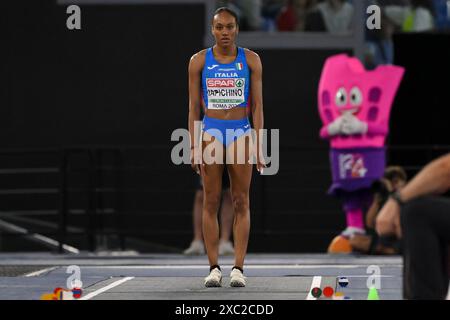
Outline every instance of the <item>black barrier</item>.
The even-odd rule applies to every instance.
[[[59,253],[70,252],[65,246],[73,244],[73,236],[81,236],[86,238],[86,245],[78,249],[94,252],[99,249],[98,238],[112,236],[118,239],[115,249],[123,250],[127,248],[126,238],[136,238],[148,236],[164,246],[164,233],[170,230],[170,225],[155,232],[151,225],[141,219],[142,215],[138,213],[139,206],[129,207],[129,200],[133,201],[135,195],[143,191],[148,202],[154,201],[158,194],[154,189],[146,189],[149,185],[130,182],[124,186],[124,174],[139,176],[147,171],[157,174],[158,169],[148,165],[125,164],[125,160],[130,153],[142,154],[146,151],[153,153],[160,152],[166,148],[132,147],[119,146],[115,147],[92,146],[84,147],[56,149],[0,150],[0,157],[16,156],[15,161],[19,162],[17,156],[28,159],[35,155],[50,155],[46,160],[58,165],[59,186],[58,193],[59,200],[55,198],[56,203],[59,203],[57,228],[52,232],[46,232],[44,236],[57,238],[57,243],[54,247]],[[450,146],[392,146],[388,148],[388,164],[401,164],[411,177],[425,164],[435,158],[450,151]],[[270,208],[269,201],[274,191],[270,188],[272,176],[258,176],[253,190],[254,198],[252,213],[256,218],[252,232],[270,237],[274,235],[273,217],[280,213]],[[88,201],[75,203],[76,207],[84,204],[85,220],[77,221],[77,225],[82,231],[75,231],[70,219],[81,215],[75,211],[70,212],[69,200],[72,194],[82,193]],[[284,147],[279,151],[286,154],[300,152],[306,153],[316,150],[327,152],[327,148],[317,147]],[[6,211],[12,213],[4,219],[21,217],[21,213],[14,214],[14,206],[7,207],[9,194],[3,194],[2,208],[1,213]],[[80,188],[71,179],[74,173],[87,173],[85,186]],[[2,170],[1,175],[16,175],[27,176],[26,172],[20,172],[21,168],[13,168]],[[77,168],[75,164],[77,155],[85,155],[87,166],[83,168]],[[179,168],[191,177],[195,176],[187,164]],[[101,163],[107,153],[112,155],[111,165]],[[414,158],[407,154],[422,154],[421,163],[414,162]],[[278,232],[292,232],[287,221]],[[297,235],[299,241],[307,239],[308,235],[300,232]],[[303,217],[299,214],[292,223],[300,225]],[[257,250],[270,250],[267,243],[262,243]],[[111,185],[105,184],[105,171],[109,173]],[[39,234],[39,230],[28,229],[27,235]],[[343,217],[339,212],[335,212],[334,223]],[[324,223],[319,215],[314,218],[319,226]],[[321,248],[310,243],[311,251],[320,251]],[[5,232],[11,236],[23,236],[23,233]],[[329,173],[329,166],[319,166],[321,170]],[[106,194],[111,194],[112,201],[105,203]],[[322,190],[314,191],[323,194],[328,186],[324,185]],[[150,218],[158,210],[146,212]],[[183,203],[186,208],[190,208],[191,201]],[[319,233],[318,237],[324,237],[324,243],[330,239]],[[46,209],[44,206],[33,208],[38,211]],[[172,230],[169,235],[176,236],[178,232]],[[173,194],[176,200],[180,199],[175,190]],[[128,207],[122,202],[128,197]],[[36,226],[39,226],[39,215],[37,215]],[[167,219],[161,222],[166,224],[172,220]],[[20,220],[16,226],[22,227]],[[47,219],[43,216],[41,223]],[[173,213],[178,210],[174,206]],[[285,179],[286,184],[292,183]],[[173,170],[179,170],[174,165]],[[159,219],[157,214],[153,219]],[[303,192],[299,189],[299,196]],[[293,173],[296,168],[291,168]],[[11,198],[16,195],[11,193]],[[105,214],[109,210],[110,214]]]

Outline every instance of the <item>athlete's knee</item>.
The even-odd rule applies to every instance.
[[[249,198],[248,194],[243,192],[238,192],[240,193],[233,193],[232,197],[233,207],[236,214],[244,214],[248,212],[249,208]]]
[[[204,210],[207,212],[211,214],[216,214],[218,209],[220,205],[221,195],[219,192],[205,192],[203,202]]]

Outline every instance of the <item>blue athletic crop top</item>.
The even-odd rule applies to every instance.
[[[205,64],[202,73],[202,94],[204,103],[206,108],[219,110],[230,109],[236,107],[248,107],[250,84],[250,74],[246,59],[245,52],[243,48],[238,47],[238,53],[234,62],[227,64],[222,64],[216,61],[212,48],[207,49],[205,60]]]

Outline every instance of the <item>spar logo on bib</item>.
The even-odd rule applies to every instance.
[[[227,88],[234,87],[236,82],[235,79],[222,79],[216,78],[214,79],[207,79],[207,86],[208,88],[212,87],[217,88]]]
[[[208,105],[208,109],[229,109],[239,105],[245,102],[245,78],[207,78],[206,81],[207,89]]]

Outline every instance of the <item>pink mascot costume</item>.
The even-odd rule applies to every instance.
[[[380,66],[372,71],[367,71],[358,59],[343,54],[328,57],[323,68],[319,85],[318,100],[319,111],[323,126],[320,131],[320,138],[330,140],[330,160],[332,175],[332,184],[328,193],[341,199],[346,216],[347,228],[333,240],[328,249],[330,253],[345,252],[350,252],[349,238],[356,233],[365,233],[364,220],[364,213],[372,203],[371,187],[374,182],[382,177],[385,169],[385,140],[389,130],[389,117],[392,104],[404,72],[403,68],[391,65]]]

